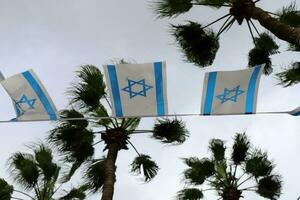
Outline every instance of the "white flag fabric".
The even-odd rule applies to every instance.
[[[155,63],[137,64],[129,64],[107,65],[103,66],[107,84],[112,102],[113,110],[113,115],[118,117],[131,116],[162,116],[167,114],[167,101],[166,78],[166,62],[153,62]]]
[[[294,116],[300,116],[300,107],[297,108],[289,112],[289,114],[293,115]]]
[[[233,71],[219,71],[206,73],[204,81],[202,99],[201,110],[201,114],[206,115],[215,115],[238,114],[250,114],[256,112],[256,105],[258,89],[260,79],[262,72],[262,66],[257,66],[250,69]]]
[[[15,109],[17,116],[16,120],[20,121],[35,120],[57,120],[57,111],[50,97],[41,82],[33,71],[34,70],[29,70],[22,73],[13,76],[0,82],[4,88],[12,99],[14,104]]]

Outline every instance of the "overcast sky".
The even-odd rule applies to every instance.
[[[93,0],[0,0],[0,69],[7,77],[32,68],[43,82],[58,109],[64,109],[68,104],[65,92],[75,77],[74,71],[82,64],[92,64],[101,68],[102,64],[110,63],[113,58],[123,58],[133,60],[139,63],[158,61],[167,61],[168,97],[170,113],[199,113],[201,102],[202,84],[205,72],[215,70],[228,70],[241,69],[247,66],[247,52],[253,45],[245,25],[241,26],[234,25],[231,30],[221,36],[220,47],[214,64],[210,68],[201,69],[183,61],[183,57],[170,34],[169,29],[169,23],[178,23],[193,19],[206,24],[223,15],[227,10],[204,9],[200,7],[194,8],[187,14],[172,20],[162,19],[157,20],[149,5],[150,1],[136,0],[111,0],[107,1]],[[115,185],[115,200],[133,199],[138,200],[161,200],[174,199],[176,192],[184,186],[182,182],[182,172],[185,168],[180,158],[189,156],[208,157],[208,143],[211,138],[219,138],[225,140],[228,147],[232,144],[233,133],[246,131],[250,137],[253,144],[267,151],[276,164],[275,171],[283,176],[283,194],[280,199],[285,200],[296,199],[300,194],[299,185],[300,167],[300,118],[290,116],[286,114],[276,115],[190,117],[183,118],[191,134],[187,142],[180,146],[165,146],[145,135],[137,135],[133,137],[132,141],[141,153],[149,154],[155,159],[161,169],[155,179],[147,184],[143,184],[139,177],[131,176],[129,166],[136,154],[132,149],[120,152],[117,162],[117,181]],[[24,145],[44,139],[53,125],[48,122],[37,122],[33,123],[6,123],[0,124],[0,177],[8,178],[6,161],[13,152],[24,150]],[[283,88],[277,84],[277,80],[273,76],[262,76],[259,91],[257,112],[268,111],[279,111],[292,110],[300,105],[300,85],[287,88]],[[279,72],[286,65],[293,61],[299,61],[300,57],[299,53],[285,52],[285,44],[281,43],[282,54],[273,56],[274,71]],[[0,87],[0,120],[7,120],[15,117],[13,107],[7,93]],[[283,5],[289,5],[290,0],[273,0],[271,4],[268,0],[263,0],[258,4],[269,11],[276,11]],[[153,119],[143,119],[140,128],[144,129],[153,127]],[[258,195],[250,193],[244,193],[245,199],[262,199]],[[213,192],[206,194],[206,199],[217,199]],[[97,156],[103,155],[101,145],[97,149]],[[98,195],[89,197],[90,200],[99,199]],[[79,179],[75,178],[73,184],[79,183]],[[219,23],[214,28],[218,31]]]

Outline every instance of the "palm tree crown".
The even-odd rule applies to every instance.
[[[111,108],[111,104],[107,97],[106,88],[102,74],[97,67],[90,65],[85,65],[76,73],[79,79],[77,83],[73,84],[69,91],[71,98],[70,108],[62,111],[61,116],[62,119],[50,133],[49,139],[64,156],[65,160],[73,164],[68,176],[70,176],[84,163],[86,167],[84,175],[87,184],[93,192],[102,191],[102,200],[109,200],[113,199],[114,183],[116,181],[115,172],[116,168],[115,164],[119,150],[128,150],[130,145],[136,151],[138,155],[131,164],[131,171],[140,174],[144,174],[144,181],[149,181],[156,175],[159,168],[155,162],[147,155],[139,153],[135,147],[130,141],[132,134],[151,133],[153,138],[159,140],[164,143],[170,143],[181,144],[186,140],[188,133],[183,122],[177,119],[172,120],[168,119],[160,119],[156,121],[153,130],[137,130],[141,118],[124,118],[120,119],[114,118],[109,118],[101,119],[101,117],[108,117],[109,113],[106,108]],[[103,151],[107,151],[106,157],[101,158],[96,158],[94,154],[95,150],[95,146],[102,143],[104,144]],[[68,120],[68,118],[80,118],[83,120]]]
[[[76,188],[72,188],[68,191],[64,190],[65,192],[59,191],[60,187],[67,181],[60,182],[59,179],[62,178],[62,172],[61,168],[58,164],[53,161],[52,151],[47,147],[43,144],[32,146],[33,154],[18,152],[13,154],[9,160],[10,164],[10,169],[11,175],[16,182],[25,191],[18,190],[14,187],[9,185],[4,179],[0,179],[0,199],[3,200],[17,199],[22,200],[28,199],[29,200],[83,200],[86,196],[85,191],[87,190],[87,186],[81,186]],[[22,197],[15,197],[16,193],[17,194]]]
[[[237,133],[235,136],[230,157],[228,160],[225,156],[226,147],[223,141],[219,139],[213,139],[210,141],[209,148],[212,153],[212,157],[200,159],[196,157],[185,158],[184,162],[188,167],[184,172],[184,178],[187,184],[191,185],[194,187],[184,189],[178,192],[178,200],[196,200],[204,198],[203,192],[210,190],[215,190],[220,198],[218,199],[229,200],[238,200],[243,197],[244,193],[248,191],[254,191],[262,197],[273,200],[278,199],[281,193],[281,177],[273,173],[274,165],[268,158],[267,154],[258,149],[251,147],[248,137],[244,134]],[[205,182],[210,188],[204,188],[200,189],[195,187],[195,186],[204,184]]]
[[[246,24],[253,40],[254,46],[250,51],[248,55],[249,59],[249,68],[261,64],[265,64],[265,68],[264,73],[269,75],[272,71],[272,65],[270,56],[278,52],[279,47],[274,40],[276,38],[282,39],[290,44],[289,50],[295,51],[299,51],[300,47],[300,12],[296,7],[295,3],[283,8],[279,12],[275,13],[263,10],[256,5],[261,0],[157,0],[152,6],[159,17],[176,17],[187,12],[192,8],[198,6],[205,6],[218,9],[222,7],[229,9],[227,14],[206,25],[202,25],[197,22],[189,22],[185,24],[177,25],[172,25],[172,31],[187,61],[191,62],[198,66],[203,67],[211,65],[214,60],[219,47],[219,41],[220,35],[229,30],[236,21],[238,25]],[[292,67],[284,72],[277,75],[284,86],[288,86],[300,82],[299,73],[299,64],[292,64]],[[214,33],[210,26],[223,20],[223,23],[220,27],[218,32]],[[253,20],[257,20],[268,32],[260,33]]]

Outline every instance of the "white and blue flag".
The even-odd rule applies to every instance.
[[[300,116],[300,107],[297,108],[289,112],[289,114],[293,115],[294,116]]]
[[[257,66],[250,69],[234,71],[224,71],[210,72],[205,74],[203,89],[201,110],[201,114],[206,115],[215,115],[238,114],[251,114],[256,112],[256,107],[258,88],[260,79],[262,72],[262,66]]]
[[[3,80],[0,82],[9,95],[13,101],[15,110],[17,115],[16,120],[20,121],[41,120],[57,120],[57,111],[51,99],[43,85],[36,75],[33,70],[29,70],[22,73],[13,76]]]
[[[167,101],[166,78],[166,62],[153,62],[155,63],[137,64],[129,64],[107,65],[103,66],[107,84],[112,102],[113,108],[113,115],[118,117],[137,116],[162,116],[167,114]]]

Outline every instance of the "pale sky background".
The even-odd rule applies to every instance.
[[[198,7],[192,9],[189,13],[172,20],[162,19],[156,20],[155,16],[149,5],[150,1],[136,0],[111,0],[107,1],[93,0],[0,0],[0,69],[6,77],[25,71],[29,68],[33,68],[46,87],[58,109],[64,109],[68,104],[65,92],[75,77],[74,71],[82,64],[92,64],[100,67],[115,58],[132,59],[139,63],[165,60],[167,63],[168,95],[170,113],[198,113],[200,109],[203,76],[205,72],[213,70],[228,70],[241,69],[247,66],[247,52],[253,45],[245,23],[242,27],[235,25],[228,33],[221,35],[220,48],[214,63],[210,68],[201,69],[183,61],[182,55],[174,42],[174,38],[170,36],[169,27],[170,22],[175,23],[193,19],[206,24],[221,16],[227,11]],[[131,175],[129,166],[136,154],[132,149],[120,152],[117,162],[117,181],[115,185],[115,200],[133,199],[138,200],[161,200],[174,199],[177,191],[183,188],[182,173],[185,167],[180,158],[192,156],[208,157],[208,143],[211,138],[219,138],[225,140],[227,147],[231,146],[234,133],[246,131],[254,145],[268,151],[270,158],[276,162],[276,171],[283,176],[283,194],[280,199],[285,200],[296,199],[300,194],[299,182],[300,174],[300,128],[299,117],[293,117],[286,114],[276,115],[189,117],[183,118],[191,134],[188,140],[182,146],[165,146],[145,135],[136,135],[132,137],[132,141],[140,152],[151,155],[161,168],[156,178],[146,185],[137,177]],[[6,123],[0,124],[0,177],[8,178],[6,161],[11,154],[17,151],[24,150],[24,145],[44,139],[48,131],[54,126],[48,122],[37,122],[33,123]],[[300,105],[299,85],[283,89],[272,75],[262,77],[258,97],[258,112],[267,111],[279,111],[292,110]],[[285,44],[281,43],[282,54],[273,56],[274,71],[279,72],[286,65],[293,61],[299,61],[300,53],[285,52]],[[0,120],[8,120],[15,116],[11,102],[4,90],[0,87]],[[269,11],[276,11],[283,5],[288,5],[291,0],[263,0],[258,4]],[[144,129],[153,127],[153,119],[143,119],[140,128]],[[244,193],[245,200],[263,199],[254,193]],[[213,192],[205,194],[205,199],[217,199]],[[97,148],[97,155],[102,156],[102,145]],[[87,198],[92,200],[99,199],[99,194]],[[80,181],[78,177],[73,180],[74,185]],[[217,30],[221,23],[213,27]]]

